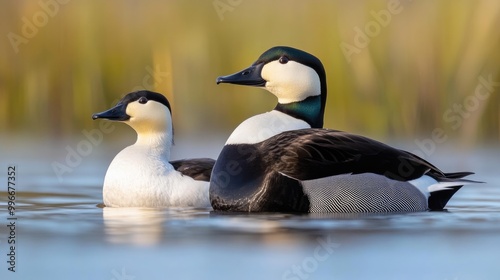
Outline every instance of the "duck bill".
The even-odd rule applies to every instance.
[[[216,80],[217,84],[224,83],[251,86],[256,86],[260,87],[265,86],[266,82],[261,76],[261,72],[263,65],[262,63],[258,64],[255,64],[239,72],[230,75],[224,76],[219,76]]]
[[[126,105],[120,102],[114,107],[106,111],[94,114],[92,117],[93,120],[100,119],[105,119],[117,121],[125,121],[129,119],[130,119],[130,117],[126,112]]]

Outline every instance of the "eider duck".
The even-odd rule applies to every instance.
[[[173,132],[171,108],[167,98],[161,94],[145,90],[130,93],[121,99],[116,106],[106,111],[94,114],[93,119],[106,119],[125,123],[132,127],[137,133],[137,141],[132,145],[125,148],[116,155],[110,165],[105,176],[103,188],[103,201],[106,206],[113,207],[210,207],[208,192],[210,175],[215,161],[207,158],[170,161],[170,152],[173,141]]]
[[[326,75],[321,61],[309,53],[290,47],[278,46],[267,50],[249,67],[235,74],[218,77],[216,82],[260,87],[266,89],[277,97],[278,103],[274,110],[248,118],[236,128],[226,142],[213,169],[210,184],[210,200],[214,211],[277,212],[325,213],[350,213],[405,212],[443,209],[449,200],[463,185],[476,182],[462,178],[473,172],[445,173],[427,161],[409,152],[397,149],[369,138],[341,131],[322,128],[327,94]]]

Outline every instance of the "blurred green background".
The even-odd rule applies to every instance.
[[[431,137],[433,129],[440,128],[449,136],[468,144],[500,140],[500,0],[351,1],[266,1],[225,0],[205,1],[131,1],[64,0],[18,1],[1,0],[0,51],[0,136],[17,135],[54,138],[82,137],[81,131],[98,127],[98,123],[91,120],[92,113],[107,109],[126,93],[142,88],[158,91],[166,95],[172,103],[176,131],[188,136],[208,132],[228,134],[242,121],[252,115],[273,109],[276,99],[261,89],[215,84],[215,77],[236,72],[250,65],[262,52],[275,45],[288,45],[308,51],[322,60],[327,70],[329,95],[325,119],[325,127],[349,131],[383,139],[393,138]],[[485,82],[489,81],[489,91],[476,92],[477,87]]]

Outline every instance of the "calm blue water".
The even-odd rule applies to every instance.
[[[477,174],[473,178],[488,183],[464,187],[449,203],[447,212],[430,212],[403,214],[363,215],[215,214],[206,209],[117,209],[96,207],[101,201],[101,186],[107,166],[114,155],[123,145],[109,146],[97,145],[69,172],[58,179],[50,165],[55,161],[64,162],[67,151],[65,147],[76,147],[76,141],[30,152],[28,147],[2,152],[0,177],[2,189],[0,195],[0,279],[217,279],[439,279],[443,280],[486,279],[500,279],[500,179],[499,175],[500,149],[486,148],[455,151],[441,148],[429,159],[446,171],[474,170]],[[8,217],[5,173],[9,164],[17,166],[16,207],[16,273],[8,271]],[[192,150],[189,143],[175,146],[173,158],[196,156],[216,156],[224,140],[208,140],[214,148],[207,150]]]

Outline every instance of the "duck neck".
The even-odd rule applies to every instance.
[[[158,132],[152,131],[144,132],[145,131],[138,133],[137,140],[135,145],[147,148],[148,150],[152,151],[156,154],[160,155],[168,161],[170,157],[170,151],[173,141],[172,135],[172,131],[168,132],[169,133],[163,132]]]
[[[275,110],[282,112],[295,118],[303,120],[309,124],[313,128],[323,128],[324,107],[321,95],[316,96],[311,96],[301,101],[288,103],[284,104],[280,103],[275,107]]]

